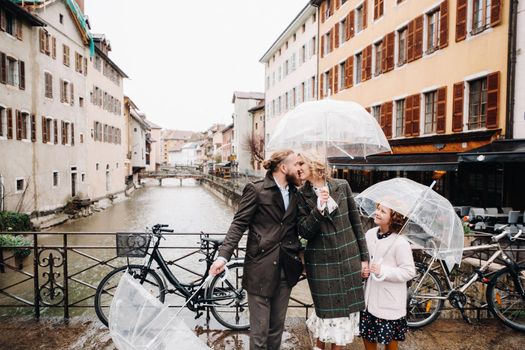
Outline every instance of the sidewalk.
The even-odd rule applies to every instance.
[[[115,350],[107,328],[102,326],[96,318],[72,318],[67,324],[62,319],[46,318],[39,322],[28,318],[0,318],[0,349],[21,350],[37,349],[46,350],[56,349],[73,350]],[[503,326],[495,320],[485,320],[469,325],[460,320],[446,320],[442,319],[422,330],[415,331],[409,334],[407,339],[399,348],[407,350],[438,349],[443,350],[505,350],[522,349],[525,342],[525,333],[516,332]],[[247,333],[242,333],[218,330],[208,330],[198,327],[195,332],[214,349],[248,349],[248,338]],[[297,349],[311,349],[310,340],[304,324],[304,319],[298,318],[288,318],[284,335],[282,349],[288,350]],[[362,350],[363,346],[359,337],[347,350]]]

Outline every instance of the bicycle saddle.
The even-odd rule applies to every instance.
[[[202,237],[201,239],[202,241],[206,241],[212,243],[216,245],[220,245],[224,242],[224,238],[220,238],[216,239],[208,237]]]

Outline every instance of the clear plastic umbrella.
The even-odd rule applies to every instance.
[[[177,349],[210,350],[186,325],[182,319],[165,305],[152,295],[135,279],[129,273],[125,273],[121,278],[110,307],[109,324],[110,334],[115,345],[120,350],[160,350]]]
[[[444,260],[447,266],[451,270],[455,264],[460,265],[462,257],[464,244],[464,233],[462,224],[450,202],[431,188],[405,178],[396,178],[380,182],[368,188],[354,198],[362,211],[371,218],[378,203],[395,210],[409,219],[401,232],[413,243],[421,247],[437,258]]]
[[[382,130],[376,120],[359,104],[351,101],[341,101],[330,99],[326,99],[319,101],[305,102],[284,115],[277,125],[267,145],[267,151],[271,152],[281,149],[290,149],[314,152],[325,158],[336,157],[365,157],[369,155],[391,151],[389,144]]]

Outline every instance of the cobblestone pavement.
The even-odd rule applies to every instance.
[[[0,318],[0,349],[18,350],[32,349],[101,350],[115,350],[107,328],[102,326],[96,318],[77,317],[66,322],[61,319],[47,318],[38,321],[28,318]],[[441,319],[425,329],[411,332],[400,348],[408,350],[430,349],[451,350],[502,350],[523,349],[525,342],[525,334],[517,332],[503,326],[494,320],[488,320],[478,321],[471,325],[466,324],[460,320],[447,320]],[[244,333],[197,328],[196,333],[214,349],[248,349],[248,334]],[[297,349],[311,349],[311,341],[302,318],[288,318],[286,326],[282,349],[286,350]],[[364,349],[360,339],[356,340],[347,350]]]

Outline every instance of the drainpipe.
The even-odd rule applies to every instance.
[[[508,40],[507,78],[507,96],[506,103],[507,107],[505,139],[513,139],[514,110],[515,105],[516,73],[516,56],[517,28],[518,4],[519,0],[511,0],[509,7],[509,17]]]
[[[323,1],[321,0],[311,0],[310,5],[317,8],[317,30],[316,57],[316,87],[315,85],[316,93],[316,100],[319,100],[319,82],[320,76],[319,78],[320,56],[320,43],[320,27],[321,19],[320,6]]]

